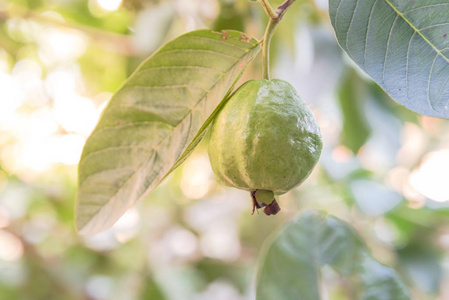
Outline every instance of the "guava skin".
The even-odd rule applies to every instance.
[[[309,176],[319,159],[322,148],[322,142],[319,127],[312,112],[293,87],[287,82],[280,80],[251,80],[242,85],[229,99],[213,122],[211,127],[208,152],[212,168],[219,182],[225,185],[253,192],[258,190],[271,191],[277,195],[283,194],[302,183]]]

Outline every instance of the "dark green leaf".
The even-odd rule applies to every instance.
[[[432,249],[432,238],[419,238],[397,252],[401,268],[404,274],[416,288],[427,294],[437,295],[440,290],[444,272],[441,259],[442,253],[438,252],[442,250]],[[432,235],[430,234],[425,237],[432,237]]]
[[[295,219],[279,232],[269,246],[261,262],[257,281],[256,300],[287,299],[320,300],[320,268],[326,265],[330,266],[340,274],[347,278],[357,277],[360,286],[357,290],[359,294],[356,299],[387,299],[396,300],[409,299],[408,292],[398,275],[392,269],[377,262],[369,253],[364,243],[358,235],[350,226],[334,217],[328,216],[323,213],[315,212],[309,212]]]
[[[400,0],[330,0],[330,17],[340,45],[356,63],[398,102],[410,109],[421,114],[449,119],[449,2],[439,0],[422,0],[418,1]]]
[[[218,33],[207,30],[198,30],[181,36],[166,44],[138,67],[124,85],[113,97],[105,109],[99,122],[86,143],[79,164],[77,210],[77,227],[82,234],[93,234],[109,228],[125,211],[153,190],[170,171],[183,160],[199,141],[217,109],[221,100],[227,96],[247,65],[259,51],[260,45],[256,40],[247,38],[243,33],[232,31]]]

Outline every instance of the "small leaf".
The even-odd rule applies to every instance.
[[[406,287],[394,270],[377,262],[369,253],[364,243],[359,236],[350,226],[334,217],[328,216],[323,213],[315,212],[309,212],[292,221],[278,233],[268,246],[259,268],[256,291],[256,300],[287,299],[316,300],[321,299],[319,289],[322,285],[320,281],[320,269],[327,264],[340,274],[346,278],[358,277],[359,287],[354,286],[354,290],[360,293],[356,299],[388,299],[395,300],[410,299]]]
[[[230,92],[247,65],[259,51],[261,45],[254,39],[250,39],[242,33],[234,31],[213,32],[209,30],[198,30],[183,35],[166,44],[139,66],[122,87],[112,98],[103,113],[100,120],[85,145],[79,164],[77,205],[76,210],[76,224],[81,234],[93,234],[107,229],[129,208],[144,197],[160,183],[163,178],[185,159],[201,139],[219,104]]]
[[[338,98],[343,119],[343,126],[340,138],[343,145],[350,149],[353,153],[357,153],[360,149],[367,141],[371,131],[367,121],[364,108],[366,99],[368,96],[368,92],[364,82],[360,78],[354,70],[348,70],[347,75],[346,75],[338,94]]]
[[[443,118],[449,118],[449,7],[448,1],[424,0],[417,1],[401,0],[330,0],[329,10],[331,19],[339,44],[356,63],[382,87],[393,99],[411,110],[421,114]]]

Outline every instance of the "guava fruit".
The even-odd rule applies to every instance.
[[[277,213],[280,209],[273,195],[283,194],[302,183],[309,176],[320,157],[322,146],[322,142],[319,127],[312,112],[296,91],[288,82],[281,80],[252,80],[245,83],[234,92],[213,121],[210,131],[210,137],[208,151],[210,162],[218,181],[228,186],[250,191],[253,202],[253,214],[255,208],[265,207],[264,212],[268,215]]]

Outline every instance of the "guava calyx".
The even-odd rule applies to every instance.
[[[252,214],[253,215],[255,210],[264,207],[263,213],[264,212],[267,216],[270,215],[276,215],[281,209],[279,205],[274,197],[274,193],[272,191],[260,190],[253,190],[255,191],[251,191],[251,196],[253,201],[253,205]]]

